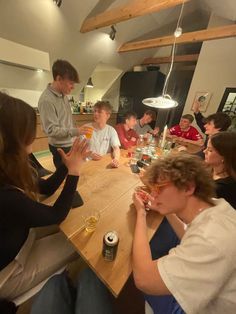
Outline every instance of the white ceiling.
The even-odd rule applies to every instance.
[[[154,36],[162,36],[171,34],[175,28],[180,10],[180,6],[156,13],[140,17],[120,23],[116,25],[117,32],[115,41],[111,41],[108,36],[110,29],[111,28],[107,27],[84,34],[80,33],[80,28],[85,18],[96,14],[115,6],[128,3],[124,0],[88,0],[84,1],[72,0],[63,0],[61,8],[56,7],[51,0],[0,0],[0,37],[31,47],[44,51],[49,52],[51,64],[57,58],[67,59],[79,69],[80,77],[83,85],[92,74],[95,68],[99,71],[109,71],[114,68],[124,71],[130,70],[133,66],[141,63],[144,58],[153,56],[163,50],[152,49],[121,54],[117,53],[118,47],[125,42],[137,39],[151,38]],[[184,31],[189,31],[204,28],[207,26],[210,14],[213,13],[222,17],[235,21],[236,17],[236,0],[191,0],[185,4],[183,20],[183,27]],[[189,46],[179,48],[181,52],[199,49],[199,45]]]

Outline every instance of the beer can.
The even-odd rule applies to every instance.
[[[119,240],[119,239],[118,235],[116,231],[110,231],[106,233],[103,238],[103,247],[102,254],[105,260],[108,261],[112,261],[115,259],[117,251]]]

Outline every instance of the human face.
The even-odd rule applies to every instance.
[[[144,124],[148,124],[152,122],[152,117],[150,115],[144,114],[143,119],[142,119],[144,123]]]
[[[57,78],[58,88],[60,92],[64,95],[67,95],[71,93],[71,92],[74,88],[74,86],[75,82],[70,80],[66,78],[61,78],[59,75]]]
[[[211,135],[215,134],[219,132],[219,128],[216,128],[214,124],[214,121],[210,121],[205,124],[204,125],[205,131],[206,129],[205,134],[210,135]]]
[[[216,150],[216,149],[212,146],[210,138],[208,141],[207,147],[204,151],[205,157],[205,162],[213,167],[218,167],[216,166],[222,165],[223,158]]]
[[[110,112],[109,114],[106,110],[98,108],[95,108],[94,111],[94,115],[93,113],[94,119],[94,121],[99,124],[104,125],[105,125],[110,116]]]
[[[163,215],[169,214],[172,213],[177,213],[185,208],[187,199],[185,189],[181,190],[177,188],[174,184],[168,181],[164,181],[166,182],[161,182],[152,186],[151,189],[151,195],[154,199],[155,208]]]
[[[127,125],[129,129],[133,129],[137,123],[137,119],[135,117],[131,117],[128,119],[126,119],[126,125]]]
[[[191,123],[188,119],[182,118],[181,119],[179,125],[182,131],[183,130],[188,130],[191,124]]]

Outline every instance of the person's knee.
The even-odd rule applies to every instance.
[[[44,286],[42,291],[46,292],[47,291],[54,291],[64,290],[64,289],[67,285],[67,281],[66,276],[63,272],[62,274],[58,274],[53,276],[48,280]]]

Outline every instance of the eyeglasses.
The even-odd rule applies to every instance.
[[[172,182],[168,181],[165,181],[167,182],[163,182],[158,184],[154,184],[152,187],[152,188],[156,193],[160,193],[161,189],[166,186],[170,184]]]

